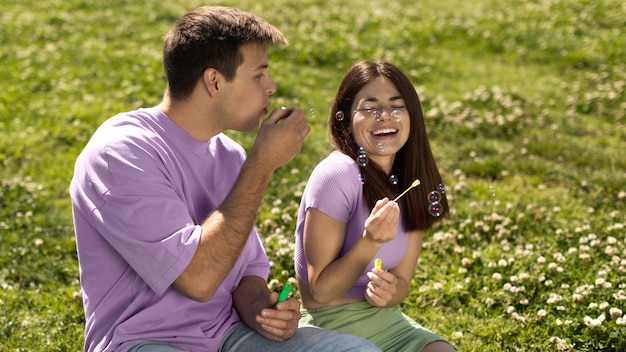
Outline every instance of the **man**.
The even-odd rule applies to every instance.
[[[100,126],[76,161],[75,172],[70,186],[86,319],[85,351],[361,351],[378,350],[366,340],[312,327],[298,327],[300,303],[293,298],[276,305],[277,295],[267,289],[269,263],[253,223],[274,170],[289,162],[299,151],[310,130],[302,109],[275,110],[259,125],[261,118],[266,115],[276,86],[268,71],[267,46],[286,45],[287,41],[277,29],[258,17],[236,9],[223,7],[201,7],[183,16],[166,36],[163,48],[164,67],[168,81],[168,87],[161,103],[155,107],[118,114]],[[258,134],[248,157],[240,145],[221,133],[226,130],[253,131],[259,128]]]

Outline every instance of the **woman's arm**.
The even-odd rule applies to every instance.
[[[399,265],[388,271],[379,271],[375,269],[368,273],[369,282],[366,292],[366,300],[373,305],[383,307],[390,307],[395,306],[400,303],[407,297],[409,289],[421,251],[423,239],[423,232],[419,231],[413,231],[408,234],[409,238],[408,247],[405,255]]]
[[[364,233],[347,252],[343,257],[338,257],[345,239],[346,225],[317,210],[312,208],[307,211],[304,230],[303,243],[308,266],[310,295],[317,304],[326,304],[338,298],[354,285],[383,243],[390,241],[395,236],[399,215],[399,209],[397,203],[384,199],[377,203],[366,221]]]

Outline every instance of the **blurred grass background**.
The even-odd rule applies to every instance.
[[[312,168],[330,149],[324,125],[336,88],[344,72],[357,60],[385,58],[402,67],[412,79],[421,97],[434,152],[446,180],[453,216],[428,234],[411,293],[402,308],[414,318],[454,343],[462,351],[622,351],[626,349],[626,234],[626,159],[625,96],[626,76],[626,4],[617,0],[587,1],[563,0],[509,1],[397,1],[392,3],[365,1],[242,1],[210,2],[249,10],[274,24],[289,38],[291,46],[269,52],[271,72],[279,88],[272,105],[298,105],[308,110],[313,130],[300,155],[276,173],[257,222],[273,264],[271,287],[293,278],[293,229],[299,197]],[[194,7],[207,4],[199,1],[161,2],[57,0],[42,2],[26,0],[4,4],[0,19],[0,181],[0,349],[8,351],[72,351],[82,349],[83,318],[68,190],[74,160],[98,124],[118,112],[158,104],[166,85],[161,66],[161,40],[177,18]],[[228,133],[249,149],[255,134]]]

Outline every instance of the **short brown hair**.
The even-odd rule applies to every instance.
[[[288,45],[287,40],[280,31],[261,18],[247,12],[234,8],[218,6],[204,6],[192,10],[179,19],[171,30],[166,35],[163,47],[163,64],[168,83],[169,94],[173,99],[184,100],[190,96],[197,82],[207,68],[214,68],[224,75],[228,81],[234,79],[238,66],[244,61],[239,49],[242,44],[254,42],[259,43],[266,47],[272,45]]]

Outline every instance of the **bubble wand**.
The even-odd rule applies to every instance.
[[[289,283],[285,283],[281,292],[274,306],[275,307],[280,303],[286,300],[289,294],[292,289],[292,285]]]
[[[421,183],[419,179],[415,179],[411,185],[404,191],[394,199],[394,202],[396,202],[410,190],[415,187],[417,187]]]

